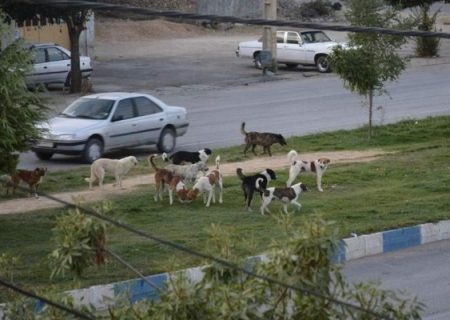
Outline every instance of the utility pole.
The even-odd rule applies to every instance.
[[[271,51],[271,66],[270,68],[272,72],[277,73],[277,55],[276,44],[277,46],[276,37],[276,27],[264,26],[263,29],[263,50]],[[277,20],[277,0],[263,0],[263,13],[264,19]],[[263,67],[263,73],[266,74],[267,70],[267,65]]]

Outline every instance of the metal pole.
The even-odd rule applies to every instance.
[[[272,55],[272,64],[271,71],[275,73],[277,70],[277,56],[276,43],[277,45],[276,38],[276,27],[264,26],[263,29],[263,50],[270,50]],[[263,13],[264,19],[277,20],[277,0],[263,0],[264,8]],[[263,71],[265,75],[266,69],[264,66]]]

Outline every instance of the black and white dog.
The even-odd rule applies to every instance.
[[[206,163],[209,157],[212,153],[211,149],[205,148],[195,152],[184,151],[180,151],[176,152],[169,156],[165,153],[161,154],[164,161],[168,161],[171,160],[173,164],[180,165],[178,164],[191,163],[193,164],[201,161],[205,163]]]
[[[288,214],[287,208],[288,204],[294,204],[299,211],[301,208],[301,204],[297,201],[302,191],[308,191],[304,183],[300,182],[290,187],[271,187],[266,189],[262,187],[262,181],[259,177],[256,183],[261,186],[261,188],[263,191],[262,198],[262,202],[260,210],[262,215],[266,212],[270,213],[270,209],[269,211],[268,206],[274,199],[281,201],[283,204],[283,210],[285,214]]]
[[[260,173],[255,175],[249,176],[244,175],[241,168],[237,168],[236,172],[238,176],[242,181],[242,185],[241,186],[244,193],[246,208],[249,211],[251,211],[251,207],[250,207],[254,192],[259,192],[262,196],[262,188],[266,188],[268,183],[272,180],[276,180],[276,175],[274,171],[270,169],[267,169]],[[258,184],[258,179],[260,180]]]

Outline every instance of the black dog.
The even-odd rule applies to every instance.
[[[206,148],[200,150],[195,152],[181,151],[176,152],[170,156],[169,156],[165,153],[163,153],[162,157],[164,161],[169,161],[169,159],[172,160],[172,163],[177,165],[185,163],[191,163],[193,164],[198,162],[201,161],[205,163],[208,159],[212,152],[210,149]]]
[[[268,182],[272,180],[276,180],[276,175],[274,171],[270,169],[267,169],[260,173],[255,175],[249,176],[244,175],[241,168],[237,168],[236,172],[238,176],[242,181],[242,189],[244,193],[245,201],[247,210],[251,212],[251,207],[250,207],[254,192],[259,192],[262,197],[263,189],[266,189]]]

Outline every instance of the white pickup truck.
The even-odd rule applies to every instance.
[[[327,58],[331,52],[333,47],[339,44],[329,38],[324,32],[317,30],[309,30],[305,31],[277,31],[277,62],[284,64],[290,68],[294,68],[299,65],[307,65],[316,66],[319,72],[325,73],[330,71],[330,65]],[[258,40],[248,41],[239,43],[236,53],[237,57],[252,58],[257,68],[262,68],[260,56],[262,48],[262,39]],[[340,45],[346,46],[342,42]]]

